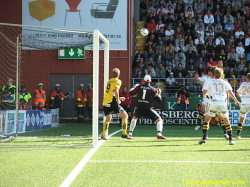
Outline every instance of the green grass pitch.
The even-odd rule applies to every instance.
[[[169,139],[165,140],[156,140],[156,126],[144,126],[140,125],[135,128],[132,140],[122,139],[120,132],[112,137],[104,143],[92,157],[71,185],[76,187],[81,186],[108,186],[131,186],[135,187],[148,186],[165,186],[169,187],[194,186],[250,186],[250,127],[243,127],[242,136],[241,140],[235,140],[236,146],[229,145],[227,140],[224,139],[221,127],[212,126],[209,131],[209,139],[206,144],[199,145],[198,142],[202,136],[202,130],[195,131],[193,126],[165,126],[162,133]],[[0,169],[1,175],[0,186],[42,186],[46,187],[51,186],[59,186],[90,149],[92,148],[86,145],[81,147],[45,147],[1,148],[0,159],[1,157]],[[118,125],[111,125],[109,132],[111,133],[119,129]],[[233,134],[236,135],[237,127],[233,127]]]

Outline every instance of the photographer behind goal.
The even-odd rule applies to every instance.
[[[189,101],[189,95],[188,91],[186,91],[184,86],[181,86],[179,90],[178,91],[177,97],[178,97],[177,103],[179,107],[179,110],[187,110],[188,105],[190,104]]]

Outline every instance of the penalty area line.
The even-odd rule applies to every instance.
[[[238,162],[230,161],[226,162],[220,161],[167,161],[161,160],[157,161],[153,160],[91,160],[93,161],[89,161],[89,162],[108,163],[205,163],[214,164],[212,163],[219,164],[250,164],[250,162]]]
[[[89,160],[100,147],[105,141],[106,140],[100,140],[98,143],[97,147],[96,148],[92,148],[82,159],[78,164],[71,172],[68,176],[63,182],[60,186],[61,187],[69,187],[70,185],[82,170]],[[123,130],[121,129],[117,131],[116,131],[108,136],[111,137],[116,134],[120,132],[121,131]]]

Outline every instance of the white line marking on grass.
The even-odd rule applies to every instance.
[[[92,148],[82,159],[79,163],[71,172],[68,176],[63,182],[60,186],[61,187],[66,187],[70,186],[70,185],[78,175],[87,163],[89,160],[99,148],[105,141],[106,140],[101,140],[97,142],[99,143],[98,144],[96,148]],[[113,133],[108,136],[111,137],[121,131],[123,130],[121,129],[117,131],[116,131]]]
[[[167,161],[161,160],[157,161],[153,160],[144,160],[146,161],[140,160],[130,160],[132,161],[128,160],[93,160],[88,162],[97,162],[102,163],[103,161],[103,163],[107,162],[114,163],[149,163],[147,162],[154,163],[206,163],[213,164],[211,163],[220,164],[250,164],[250,162],[235,162],[231,161],[227,162],[219,161]]]

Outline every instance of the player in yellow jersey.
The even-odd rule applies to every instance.
[[[225,79],[225,75],[224,71],[223,64],[222,60],[218,60],[217,64],[217,68],[223,69],[222,70],[222,74],[221,78],[224,79]]]
[[[126,112],[120,105],[121,101],[123,101],[126,99],[123,97],[119,97],[119,90],[121,86],[122,82],[118,79],[120,75],[120,70],[117,68],[116,68],[112,70],[112,77],[107,83],[103,101],[103,106],[104,112],[106,119],[103,125],[103,131],[102,138],[103,140],[107,140],[108,138],[108,130],[109,124],[112,118],[112,117],[111,113],[115,112],[116,113],[122,118],[122,138],[127,138],[127,122],[128,116]]]

